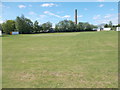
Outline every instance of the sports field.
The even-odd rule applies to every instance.
[[[30,34],[16,35],[10,36],[10,35],[2,37],[2,46],[3,52],[2,50],[3,56],[2,64],[3,68],[3,88],[117,88],[118,86],[118,32],[112,31],[107,32],[102,31],[104,32],[85,32],[63,33],[59,33],[37,34]]]

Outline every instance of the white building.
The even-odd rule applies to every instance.
[[[116,31],[120,31],[120,27],[118,27],[117,26]]]
[[[18,35],[20,33],[18,32],[12,32],[9,34],[14,35]]]
[[[110,31],[112,29],[110,28],[103,28],[103,31]]]
[[[2,36],[2,31],[0,29],[0,36]]]

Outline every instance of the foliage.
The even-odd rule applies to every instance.
[[[34,23],[33,28],[34,32],[33,30],[34,33],[40,33],[38,32],[42,31],[42,26],[40,26],[38,21],[36,20]]]
[[[107,25],[106,23],[104,27],[106,28],[109,27],[108,23]]]
[[[60,21],[57,25],[56,23],[55,30],[58,31],[62,31],[69,32],[76,31],[87,30],[91,30],[96,26],[89,24],[87,21],[86,23],[80,22],[76,25],[73,21],[69,20],[62,20],[64,21]]]
[[[42,26],[43,32],[47,32],[47,30],[50,31],[48,30],[52,28],[52,23],[50,22],[45,22],[47,23],[43,23]]]
[[[33,31],[33,22],[29,19],[25,18],[23,14],[20,18],[19,15],[16,19],[16,28],[19,32],[25,34],[34,32]]]
[[[1,23],[0,26],[0,30],[3,30],[2,25]]]
[[[13,20],[8,20],[2,24],[3,32],[7,33],[5,34],[11,34],[9,33],[16,30],[15,27],[15,21]]]

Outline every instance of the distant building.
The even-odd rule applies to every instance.
[[[18,32],[10,32],[11,35],[18,35],[20,33]]]
[[[118,27],[117,26],[116,31],[120,31],[120,27]]]
[[[0,29],[0,36],[2,36],[2,31]]]
[[[112,29],[110,28],[103,28],[103,31],[110,31]]]

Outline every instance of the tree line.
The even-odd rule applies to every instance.
[[[8,20],[5,22],[1,24],[2,31],[7,34],[10,34],[10,32],[15,31],[17,31],[22,34],[29,34],[34,33],[45,32],[45,31],[50,29],[51,27],[52,29],[52,23],[48,22],[45,23],[41,25],[40,26],[38,21],[35,21],[34,23],[29,19],[24,17],[24,16],[23,14],[20,18],[18,15],[18,18],[17,16],[15,20]]]
[[[13,31],[17,31],[21,34],[29,34],[34,33],[49,32],[74,32],[85,31],[89,31],[94,29],[92,28],[97,28],[97,26],[90,24],[87,22],[80,22],[77,24],[76,24],[71,20],[63,20],[56,24],[54,29],[52,28],[52,24],[51,22],[47,22],[40,25],[38,21],[37,20],[34,22],[33,22],[29,19],[25,17],[24,16],[23,14],[21,17],[17,16],[15,20],[8,20],[5,22],[1,24],[0,23],[0,28],[4,33],[9,34],[11,34],[9,33]],[[105,24],[105,27],[110,27],[112,28],[113,26],[111,21],[108,26],[108,24]]]

